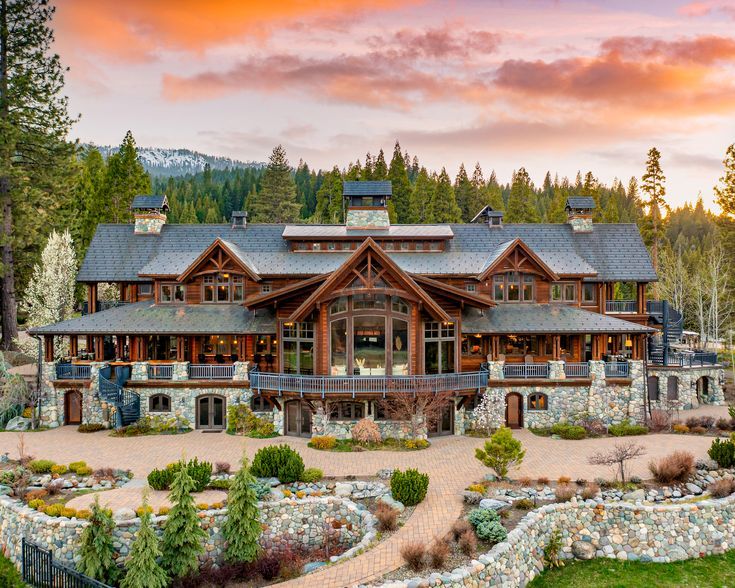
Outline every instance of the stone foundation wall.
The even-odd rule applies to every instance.
[[[561,534],[563,559],[572,559],[572,545],[576,540],[590,545],[595,557],[605,557],[627,560],[668,562],[722,553],[735,546],[735,496],[718,500],[707,500],[694,504],[645,506],[626,503],[569,502],[544,506],[528,514],[508,536],[506,541],[495,546],[487,553],[479,556],[470,565],[442,574],[436,574],[424,579],[415,578],[381,585],[393,588],[424,585],[455,588],[500,586],[509,587],[523,587],[543,570],[543,550],[556,530]]]
[[[667,409],[674,402],[679,408],[686,409],[696,408],[703,404],[721,405],[725,403],[722,383],[724,379],[724,371],[722,367],[705,366],[699,367],[668,367],[648,365],[648,376],[655,376],[659,377],[658,400],[651,399],[651,408]],[[708,393],[706,397],[698,398],[697,381],[703,377],[708,378]],[[676,398],[668,398],[668,379],[678,377]]]
[[[370,512],[347,499],[339,497],[311,497],[299,500],[287,500],[258,503],[263,532],[259,541],[263,548],[281,553],[296,547],[318,548],[324,546],[327,536],[331,546],[338,544],[351,550],[342,557],[352,555],[357,549],[366,547],[376,536],[374,516]],[[21,539],[25,537],[53,553],[54,558],[62,562],[73,563],[79,560],[78,546],[82,531],[90,523],[82,520],[48,516],[38,512],[9,497],[0,496],[0,551],[19,567],[21,558]],[[221,531],[227,514],[226,509],[199,512],[201,525],[207,535],[204,559],[221,559],[224,548],[224,538]],[[141,520],[117,521],[113,535],[115,548],[119,555],[119,564],[127,557]],[[154,527],[160,537],[167,517],[154,517]]]
[[[217,387],[215,383],[212,387],[202,388],[166,387],[165,382],[161,382],[162,386],[154,388],[129,388],[140,395],[141,416],[149,415],[176,416],[181,416],[190,421],[191,427],[195,429],[196,411],[196,399],[201,396],[213,394],[223,396],[226,400],[226,409],[231,405],[243,403],[250,404],[252,393],[249,388],[231,388]],[[165,394],[171,398],[171,412],[149,412],[149,401],[150,397],[157,394]]]

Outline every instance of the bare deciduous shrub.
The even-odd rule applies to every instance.
[[[653,432],[659,432],[669,430],[671,422],[670,415],[664,411],[656,409],[651,411],[648,425],[650,430]]]
[[[472,556],[476,552],[477,546],[477,536],[473,530],[468,530],[461,535],[458,541],[458,546],[460,550],[464,555],[468,556]]]
[[[716,481],[709,485],[707,490],[713,498],[722,498],[728,496],[734,492],[735,492],[735,479],[729,478],[725,478]]]
[[[518,479],[518,482],[520,486],[524,487],[528,487],[533,485],[533,479],[529,477],[523,477]]]
[[[653,460],[649,463],[649,469],[657,482],[664,484],[668,484],[674,482],[684,482],[688,480],[693,473],[695,468],[695,460],[694,455],[688,452],[681,451],[677,451],[657,461]]]
[[[567,483],[557,485],[554,492],[557,502],[565,502],[571,500],[572,497],[576,495],[576,492],[574,487]]]
[[[384,532],[389,531],[394,531],[397,527],[398,511],[387,504],[381,502],[378,505],[375,514],[378,521],[378,526],[379,530]]]
[[[626,483],[626,474],[627,462],[631,460],[645,455],[645,448],[632,441],[617,444],[611,449],[605,452],[599,452],[589,457],[588,462],[593,465],[603,465],[613,467],[616,474],[616,479],[619,478],[622,483]]]
[[[561,476],[557,479],[557,483],[560,484],[568,484],[571,482],[571,478],[568,476]]]
[[[352,440],[363,445],[372,444],[379,444],[382,440],[382,436],[379,427],[373,420],[365,418],[354,425],[352,432]]]
[[[45,487],[45,488],[50,496],[57,495],[61,493],[64,487],[64,481],[60,479],[56,479],[49,482]]]
[[[414,542],[406,543],[401,546],[400,553],[406,564],[412,571],[420,571],[426,566],[426,548],[423,543],[416,541]]]
[[[587,500],[594,499],[600,491],[600,487],[596,483],[592,482],[591,483],[587,483],[581,491],[581,495],[583,499]]]
[[[548,477],[540,477],[537,479],[537,483],[540,485],[548,485],[550,480],[549,479]]]
[[[703,426],[695,426],[690,429],[690,433],[701,435],[706,433],[708,429]]]
[[[472,527],[468,521],[464,519],[456,520],[451,529],[452,538],[456,541],[467,531],[472,531]]]
[[[436,539],[429,550],[429,557],[431,568],[442,569],[450,554],[450,547],[446,540]]]
[[[732,420],[730,419],[721,418],[717,420],[716,425],[717,428],[723,431],[730,431],[732,428]]]
[[[231,470],[231,466],[230,463],[226,462],[216,462],[215,467],[215,473],[218,474],[229,474]]]

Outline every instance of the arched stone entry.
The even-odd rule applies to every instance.
[[[64,421],[65,425],[79,425],[82,421],[82,393],[78,390],[72,390],[66,392],[64,396]]]
[[[196,428],[206,430],[221,430],[225,428],[226,424],[226,400],[223,396],[217,395],[204,395],[198,397],[196,401]]]
[[[513,429],[523,428],[523,399],[522,395],[516,392],[507,393],[505,400],[505,422],[507,426]]]
[[[709,403],[710,399],[710,395],[711,385],[709,376],[703,376],[698,379],[696,383],[696,387],[697,399],[700,404],[705,404]]]
[[[311,436],[312,432],[312,409],[306,402],[298,400],[293,400],[285,403],[285,421],[284,430],[286,435],[294,436],[307,437]]]

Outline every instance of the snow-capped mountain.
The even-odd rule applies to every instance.
[[[139,158],[145,168],[151,175],[164,176],[179,176],[191,173],[201,172],[208,163],[212,169],[263,167],[266,163],[253,161],[245,162],[224,157],[209,155],[187,149],[173,149],[150,147],[137,147]],[[117,151],[119,147],[107,146],[95,146],[105,158]]]

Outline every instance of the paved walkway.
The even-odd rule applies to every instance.
[[[283,585],[291,587],[337,588],[372,581],[401,565],[400,545],[414,539],[428,541],[447,532],[462,509],[460,492],[470,483],[481,478],[488,471],[474,457],[474,449],[483,445],[483,440],[466,437],[447,437],[434,439],[429,449],[415,452],[390,452],[334,453],[313,450],[307,447],[307,439],[281,438],[265,440],[247,439],[221,434],[206,434],[196,431],[184,435],[129,438],[113,438],[108,433],[80,434],[72,426],[25,435],[26,451],[38,458],[51,459],[59,463],[83,460],[93,467],[116,467],[133,470],[137,478],[144,478],[153,468],[161,467],[182,457],[206,459],[213,462],[227,461],[236,467],[244,446],[250,459],[259,447],[286,442],[300,452],[307,467],[319,467],[328,476],[372,476],[380,469],[414,467],[429,474],[431,482],[427,499],[419,505],[404,527],[387,540],[362,555]],[[569,441],[540,438],[523,429],[513,434],[523,442],[527,454],[523,464],[512,476],[547,477],[553,480],[561,476],[577,478],[613,477],[609,469],[586,463],[589,456],[619,441],[607,438]],[[650,460],[678,450],[692,451],[697,457],[705,457],[713,438],[687,435],[650,435],[631,439],[645,447],[647,454],[631,463],[631,474],[649,477],[647,465]],[[138,486],[103,493],[107,501],[119,501],[121,506],[135,506],[142,489]],[[17,458],[17,433],[0,433],[0,453],[7,452]],[[726,407],[708,407],[682,414],[684,418],[697,414],[727,415]],[[164,493],[156,493],[156,501],[165,499]]]

